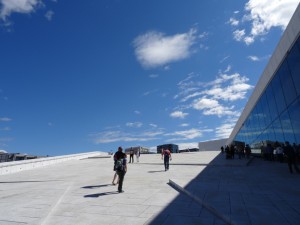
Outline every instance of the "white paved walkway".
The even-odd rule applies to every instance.
[[[128,164],[129,170],[125,177],[124,186],[125,192],[121,194],[117,193],[117,187],[111,185],[113,174],[113,160],[109,158],[96,158],[70,161],[59,164],[13,174],[0,176],[0,225],[34,224],[45,225],[109,225],[138,225],[143,224],[154,225],[201,224],[209,225],[226,224],[248,224],[259,225],[282,224],[295,225],[300,224],[300,174],[290,175],[287,165],[274,162],[267,162],[260,159],[253,159],[247,166],[248,160],[226,160],[224,156],[220,155],[216,158],[219,152],[201,152],[199,153],[188,153],[174,154],[169,171],[165,172],[159,155],[141,155],[140,163]]]

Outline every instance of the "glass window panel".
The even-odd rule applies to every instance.
[[[271,119],[272,121],[278,117],[278,113],[275,100],[274,97],[273,91],[271,86],[270,84],[267,88],[266,92],[268,104],[271,117]]]
[[[290,116],[291,122],[293,129],[297,144],[300,144],[300,111],[300,105],[299,101],[300,99],[299,98],[294,104],[289,107],[288,111]]]
[[[280,114],[286,109],[286,105],[283,93],[281,82],[279,76],[279,74],[277,73],[271,82],[271,84],[273,91],[275,99],[278,112]]]
[[[276,140],[276,137],[274,131],[272,123],[268,128],[267,130],[268,140],[272,141],[273,142],[277,141]]]
[[[288,112],[289,111],[285,111],[280,117],[283,133],[284,133],[285,141],[289,141],[291,143],[295,142],[295,139],[293,130],[292,126]]]
[[[294,82],[298,97],[300,94],[300,50],[299,50],[297,45],[295,44],[291,50],[287,58],[287,60],[290,72],[292,76],[292,78]],[[300,38],[298,38],[298,42],[300,42]]]
[[[266,125],[267,126],[265,122],[263,110],[262,106],[262,102],[260,99],[256,106],[256,110],[257,116],[259,123],[260,128],[261,130],[265,129]]]
[[[283,91],[287,106],[296,98],[296,92],[293,81],[291,76],[287,65],[287,61],[285,60],[280,67],[280,68],[278,71],[282,85]]]
[[[279,118],[278,118],[273,122],[273,126],[276,140],[280,142],[284,142],[285,140],[282,129],[281,123]]]
[[[262,118],[263,116],[266,126],[267,126],[271,123],[271,119],[268,103],[266,96],[266,95],[265,91],[264,93],[261,97],[261,105],[263,113]]]

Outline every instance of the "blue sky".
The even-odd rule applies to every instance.
[[[198,142],[229,137],[232,130],[279,40],[289,20],[300,0],[273,1],[261,0],[240,1],[232,0],[191,0],[187,1],[161,0],[100,0],[79,1],[47,0],[0,0],[0,148],[9,152],[17,152],[38,155],[59,155],[93,151],[115,151],[118,146],[128,147],[139,145],[153,149],[158,145],[168,143],[178,144],[180,149],[196,147]]]

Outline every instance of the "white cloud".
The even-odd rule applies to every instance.
[[[238,113],[233,103],[238,100],[246,98],[246,93],[254,87],[248,84],[249,79],[245,76],[241,76],[239,73],[225,74],[220,73],[215,80],[206,83],[196,82],[194,80],[197,76],[193,74],[189,74],[187,78],[180,82],[178,85],[181,92],[176,95],[175,99],[187,105],[179,107],[184,108],[192,108],[201,111],[203,115],[215,115],[219,117],[226,116],[230,116],[234,115]],[[227,71],[231,70],[230,66],[225,70]]]
[[[234,39],[238,41],[242,41],[249,45],[253,43],[257,37],[262,36],[268,34],[269,30],[274,27],[278,27],[284,30],[291,18],[296,8],[300,1],[298,0],[271,0],[273,1],[265,0],[250,0],[245,4],[246,15],[244,15],[243,20],[244,23],[251,23],[251,28],[250,32],[241,32],[245,29],[234,31]],[[231,23],[232,25],[237,26],[237,23]]]
[[[225,123],[223,124],[218,127],[216,127],[216,132],[215,130],[216,136],[216,138],[222,139],[223,138],[228,138],[230,135],[233,129],[236,124],[237,121],[240,114],[236,114],[238,115],[233,115],[235,116],[223,122]]]
[[[239,25],[239,21],[234,18],[230,18],[229,23],[233,26],[238,26]]]
[[[163,133],[164,132],[157,130],[159,131],[149,132],[151,131],[146,132],[132,133],[128,132],[124,132],[117,130],[112,130],[110,131],[106,131],[93,134],[89,135],[94,143],[97,144],[104,143],[123,142],[134,142],[138,141],[142,142],[154,140],[159,139],[159,138]]]
[[[152,123],[148,125],[152,127],[154,128],[157,128],[159,126],[157,125]]]
[[[45,17],[46,17],[48,21],[51,21],[54,14],[54,12],[52,10],[48,10],[45,15]]]
[[[193,128],[193,129],[181,131],[176,131],[172,133],[163,134],[166,136],[175,136],[175,138],[173,138],[166,141],[186,140],[189,140],[204,136],[203,135],[203,131],[198,129]]]
[[[12,129],[9,127],[2,127],[4,128],[0,128],[0,131],[10,131]]]
[[[184,123],[179,125],[182,127],[186,127],[190,125],[188,123]]]
[[[171,36],[167,36],[162,33],[154,31],[146,33],[137,37],[133,42],[137,59],[144,67],[149,68],[161,66],[165,65],[169,63],[181,60],[187,58],[191,55],[191,47],[195,42],[196,37],[195,35],[197,31],[195,29],[191,29],[188,33],[178,34]]]
[[[136,110],[133,112],[138,115],[142,114],[141,113],[140,111]]]
[[[169,115],[174,118],[179,118],[184,119],[188,114],[189,113],[185,113],[181,111],[177,111],[173,112]]]
[[[259,57],[255,56],[248,56],[248,60],[249,59],[252,61],[259,61],[260,60]]]
[[[0,122],[10,122],[12,119],[11,118],[3,117],[1,119],[0,117]]]
[[[245,34],[245,30],[244,29],[242,30],[235,30],[233,33],[234,38],[236,41],[240,41],[244,39]]]
[[[156,78],[160,75],[156,74],[150,74],[149,77],[152,78]]]
[[[139,122],[127,122],[126,125],[128,127],[132,127],[139,128],[143,126],[143,123]]]
[[[0,2],[2,6],[0,10],[0,19],[3,19],[1,20],[6,21],[7,17],[8,17],[13,13],[18,13],[29,14],[33,12],[39,7],[43,5],[42,1],[40,0],[0,0]]]

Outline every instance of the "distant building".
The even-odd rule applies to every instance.
[[[198,143],[199,149],[199,151],[216,151],[220,150],[221,146],[225,146],[226,143],[228,139],[221,139],[219,140],[213,140],[209,141],[201,142]]]
[[[199,152],[199,149],[197,148],[190,148],[186,149],[183,149],[179,150],[179,153],[186,152]]]
[[[140,146],[133,146],[135,147],[130,147],[125,149],[125,153],[128,154],[129,154],[130,150],[132,149],[134,152],[135,155],[137,151],[140,150],[140,153],[143,154],[148,154],[149,152],[149,148],[144,147]]]
[[[172,144],[163,144],[165,145],[161,145],[157,146],[157,153],[161,153],[162,151],[162,149],[167,149],[171,151],[171,153],[179,153],[179,150],[178,145]]]

